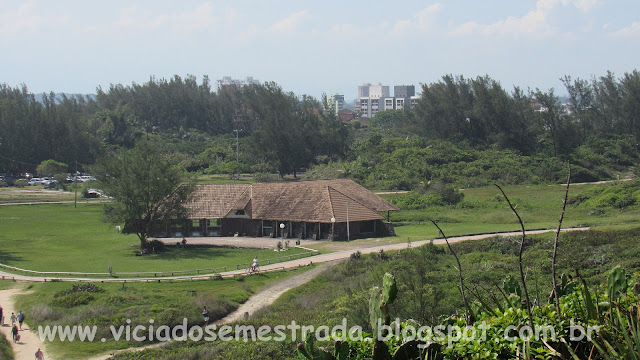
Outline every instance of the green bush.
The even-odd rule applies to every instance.
[[[7,339],[4,334],[0,334],[0,359],[13,359],[14,357],[13,351],[11,345],[11,344]]]
[[[55,297],[51,304],[55,306],[66,308],[72,308],[77,306],[89,304],[90,302],[94,300],[94,296],[88,293],[81,292],[79,293],[69,293],[58,296]]]
[[[411,192],[393,197],[391,201],[393,204],[404,210],[420,210],[425,209],[431,206],[437,206],[454,205],[462,201],[465,195],[452,187],[440,184],[429,189],[426,194],[422,194],[415,192]]]

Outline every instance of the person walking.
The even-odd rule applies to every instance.
[[[17,343],[19,341],[20,337],[18,331],[19,331],[17,326],[14,324],[11,331],[14,344],[15,343]]]
[[[41,349],[39,347],[35,354],[35,359],[38,360],[44,360],[44,355]]]
[[[4,324],[3,308],[0,305],[0,326],[3,326]]]
[[[16,324],[17,320],[17,318],[15,314],[15,313],[12,312],[10,319],[11,323],[12,326]]]
[[[204,322],[204,324],[206,327],[209,323],[209,315],[206,307],[205,305],[202,311],[202,314]]]
[[[19,323],[19,329],[22,330],[23,323],[25,319],[25,315],[24,314],[20,309],[19,312],[17,315],[17,319]]]

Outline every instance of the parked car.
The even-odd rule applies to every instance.
[[[41,185],[43,180],[41,178],[37,178],[35,177],[28,180],[27,185],[31,186],[40,185]]]
[[[44,188],[47,189],[53,189],[58,185],[58,181],[56,180],[52,180],[45,184]]]

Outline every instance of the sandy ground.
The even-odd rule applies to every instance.
[[[25,293],[20,288],[14,288],[6,290],[0,290],[0,304],[3,308],[3,314],[5,318],[4,324],[0,328],[1,331],[12,345],[15,357],[15,360],[30,360],[35,358],[35,354],[38,348],[42,349],[45,355],[45,359],[50,359],[42,342],[37,334],[37,330],[32,330],[28,324],[28,318],[29,314],[25,312],[25,322],[22,329],[19,333],[21,338],[18,343],[13,343],[11,333],[10,317],[12,312],[16,313],[20,310],[25,310],[18,307],[14,300],[14,295]]]

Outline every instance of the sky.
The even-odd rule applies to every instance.
[[[31,92],[95,93],[97,86],[106,90],[112,84],[145,83],[152,76],[159,78],[194,75],[200,82],[205,74],[212,82],[225,76],[240,78],[251,76],[261,81],[275,81],[286,91],[318,97],[323,93],[341,93],[349,101],[357,97],[357,86],[366,83],[381,83],[389,86],[414,84],[419,91],[420,85],[436,82],[446,73],[471,77],[488,75],[510,90],[516,85],[526,90],[555,88],[557,94],[565,91],[559,79],[565,75],[585,79],[606,74],[609,70],[619,77],[640,67],[640,0],[441,0],[366,1],[246,0],[222,1],[167,0],[139,1],[34,0],[26,1],[0,0],[0,82],[13,87],[25,84]]]

